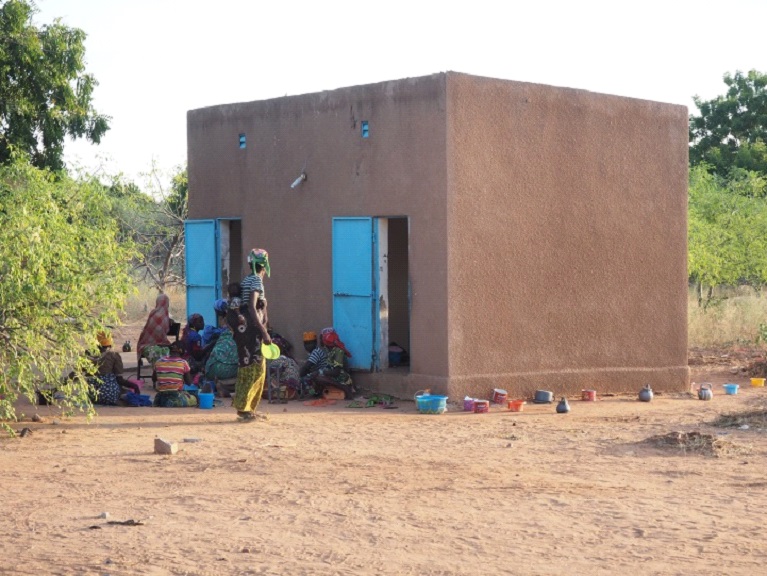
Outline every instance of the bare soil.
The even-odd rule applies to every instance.
[[[210,410],[104,407],[90,424],[81,417],[62,418],[55,407],[23,405],[25,420],[13,426],[25,436],[0,439],[0,480],[3,490],[0,519],[0,573],[10,575],[54,574],[167,575],[272,574],[353,575],[550,574],[759,574],[767,561],[767,543],[762,537],[767,499],[767,446],[763,422],[767,404],[767,388],[751,388],[748,373],[760,358],[753,350],[690,350],[692,381],[713,383],[713,401],[699,401],[694,393],[658,394],[647,404],[632,396],[611,396],[590,403],[573,397],[569,415],[555,414],[554,405],[527,404],[518,414],[493,405],[489,414],[467,413],[456,403],[443,415],[419,415],[412,401],[396,401],[397,408],[348,408],[347,401],[318,407],[297,402],[261,405],[269,420],[239,424],[229,403]],[[177,444],[175,455],[154,454],[154,439],[159,437]],[[738,395],[725,395],[720,385],[726,381],[741,384]]]

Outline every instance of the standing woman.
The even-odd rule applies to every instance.
[[[239,422],[252,421],[256,419],[256,410],[262,397],[266,374],[266,362],[261,353],[261,342],[270,344],[271,340],[266,327],[267,318],[263,284],[263,277],[269,274],[268,253],[262,249],[253,249],[248,257],[252,274],[244,279],[242,285],[235,283],[229,285],[229,310],[227,314],[227,322],[232,330],[238,353],[238,368],[233,405],[236,409]]]

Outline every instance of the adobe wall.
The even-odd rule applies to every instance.
[[[537,388],[578,395],[586,387],[602,392],[637,392],[646,382],[659,390],[686,390],[688,383],[687,353],[686,230],[687,174],[687,111],[685,107],[569,89],[447,73],[448,132],[448,271],[450,391],[455,398],[474,393],[486,398],[492,388],[505,388],[514,396],[530,396]]]
[[[273,276],[265,281],[272,326],[294,344],[297,359],[303,359],[302,332],[332,325],[331,220],[332,216],[406,216],[410,218],[410,271],[412,306],[410,351],[412,359],[410,379],[419,383],[403,383],[401,378],[390,386],[395,390],[415,389],[424,382],[445,387],[447,374],[446,261],[447,213],[445,203],[446,177],[444,74],[247,103],[223,105],[188,112],[189,218],[241,218],[245,254],[252,246],[268,249]],[[309,178],[294,190],[289,187],[305,167]],[[369,139],[360,138],[360,121],[369,121]],[[240,133],[246,135],[246,149],[238,148]]]

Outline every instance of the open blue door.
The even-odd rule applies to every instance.
[[[343,218],[338,217],[332,220],[332,278],[333,300],[333,324],[352,356],[349,360],[349,368],[373,371],[377,364],[374,340],[376,309],[375,269],[373,265],[376,239],[373,218],[365,217],[355,217]]]
[[[199,313],[206,317],[211,317],[213,304],[220,293],[220,276],[218,227],[216,220],[190,220],[185,222],[185,249],[187,300],[187,317],[194,313]]]

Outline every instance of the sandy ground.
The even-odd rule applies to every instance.
[[[229,401],[213,410],[103,407],[89,424],[82,417],[60,418],[52,407],[24,406],[26,416],[38,413],[44,421],[13,424],[32,431],[23,437],[0,439],[0,573],[6,575],[147,575],[288,574],[292,575],[605,574],[765,574],[767,543],[763,537],[767,504],[767,446],[765,431],[753,425],[747,429],[713,427],[712,422],[721,414],[767,408],[767,388],[750,388],[747,378],[720,367],[704,376],[698,366],[693,379],[742,384],[740,394],[727,397],[718,385],[711,403],[686,394],[656,396],[651,403],[639,403],[634,396],[605,397],[591,403],[572,398],[570,414],[556,415],[554,405],[527,405],[521,414],[494,407],[489,414],[465,413],[456,403],[443,415],[418,415],[413,401],[397,401],[398,409],[348,408],[346,401],[329,406],[262,404],[269,421],[237,424]],[[709,433],[719,443],[719,456],[708,455],[698,445],[660,446],[646,439],[674,431]],[[153,453],[156,436],[179,444],[179,452],[171,457]]]

